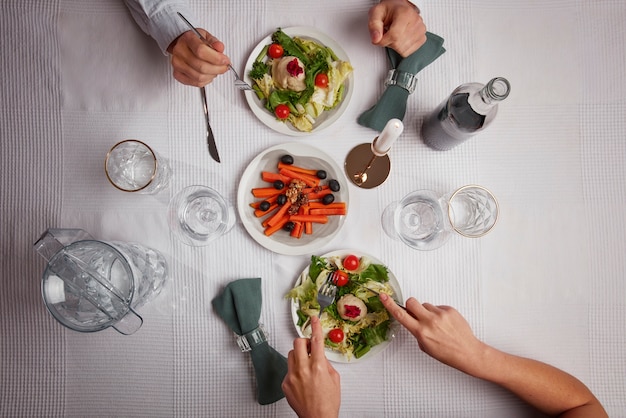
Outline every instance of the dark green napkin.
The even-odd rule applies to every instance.
[[[403,120],[406,112],[406,105],[409,93],[406,89],[398,85],[388,85],[385,91],[377,103],[370,109],[361,114],[357,120],[359,124],[381,132],[389,120],[393,118]],[[427,41],[415,52],[406,58],[402,58],[397,52],[389,48],[386,48],[388,58],[393,69],[410,73],[414,75],[434,61],[445,52],[443,45],[444,39],[427,31]]]
[[[212,304],[216,312],[237,335],[244,335],[258,328],[262,302],[261,282],[260,278],[236,280],[227,285],[222,294],[213,299]],[[282,382],[287,372],[287,361],[285,357],[269,346],[267,340],[252,346],[250,353],[255,371],[257,387],[258,402],[263,405],[270,404],[279,400],[284,397],[281,387]]]

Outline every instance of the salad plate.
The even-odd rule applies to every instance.
[[[355,363],[364,361],[373,357],[385,350],[393,340],[393,335],[394,331],[397,326],[394,319],[391,317],[391,325],[387,334],[387,339],[379,344],[372,346],[366,354],[359,358],[347,356],[326,346],[325,348],[327,358],[331,361],[339,363]],[[372,255],[353,249],[343,249],[329,252],[319,257],[327,259],[334,257],[338,258],[342,260],[349,255],[354,255],[362,259],[368,259],[371,264],[386,265],[381,261]],[[402,302],[403,298],[400,286],[394,274],[387,267],[388,279],[388,285],[393,291],[392,299]],[[306,337],[302,330],[298,324],[299,319],[298,315],[299,303],[297,299],[290,299],[290,307],[292,319],[295,328],[298,335],[302,338]],[[294,288],[300,285],[305,278],[309,275],[310,262],[298,277],[295,283]]]
[[[253,159],[244,171],[238,187],[237,204],[239,215],[244,227],[252,238],[259,244],[273,252],[286,255],[300,255],[313,253],[330,243],[333,238],[340,232],[345,220],[345,216],[329,216],[327,224],[314,224],[312,234],[305,234],[300,238],[295,238],[285,231],[279,231],[269,236],[265,235],[261,219],[255,216],[254,211],[250,204],[260,199],[253,197],[251,190],[257,187],[269,186],[261,177],[262,171],[275,171],[277,163],[283,155],[287,154],[293,156],[295,165],[320,170],[326,170],[328,179],[336,179],[340,187],[339,191],[333,193],[337,201],[345,202],[349,212],[349,188],[343,171],[335,162],[331,156],[315,147],[298,142],[293,142],[273,146],[266,150]]]
[[[267,109],[254,91],[245,91],[245,97],[251,110],[262,123],[277,132],[291,136],[307,136],[327,128],[340,118],[348,106],[353,90],[353,73],[352,71],[344,82],[343,98],[335,108],[325,111],[316,118],[311,132],[304,132],[297,129],[290,123],[277,120],[276,116]],[[312,41],[332,49],[338,59],[342,61],[350,62],[345,50],[335,41],[327,35],[312,27],[300,26],[296,27],[280,28],[283,32],[291,37],[295,36]],[[249,74],[256,59],[266,46],[272,44],[272,34],[262,39],[252,51],[245,65],[244,80],[250,85],[254,85],[254,81]]]

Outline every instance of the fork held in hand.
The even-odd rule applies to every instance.
[[[236,71],[231,64],[228,64],[228,68],[233,73],[235,77],[235,81],[234,83],[237,88],[241,90],[252,90],[251,86],[243,80],[240,77]],[[176,12],[179,16],[190,28],[206,45],[212,49],[214,49],[207,39],[203,37],[201,33],[179,12]]]
[[[337,291],[337,286],[332,283],[330,275],[329,277],[322,285],[319,289],[317,296],[317,300],[320,306],[319,315],[317,316],[321,316],[323,310],[333,303],[335,299]]]

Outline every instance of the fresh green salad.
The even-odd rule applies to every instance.
[[[345,355],[348,360],[353,357],[357,359],[368,353],[371,348],[387,340],[389,336],[391,317],[378,298],[377,293],[386,293],[393,297],[394,292],[389,283],[388,269],[383,265],[372,263],[370,259],[364,256],[360,258],[354,255],[323,257],[312,255],[309,270],[302,273],[298,285],[289,291],[286,297],[294,300],[297,306],[298,325],[303,335],[310,336],[310,316],[318,316],[320,307],[317,301],[317,291],[329,277],[339,287],[334,303],[324,310],[319,318],[326,337],[325,346]]]
[[[248,75],[254,80],[253,89],[266,108],[281,121],[291,123],[298,131],[311,132],[316,120],[323,112],[334,108],[342,101],[346,79],[353,70],[350,63],[339,59],[332,49],[314,41],[296,36],[291,37],[279,29],[271,35],[272,43],[264,47],[257,57]]]

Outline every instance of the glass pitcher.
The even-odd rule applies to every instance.
[[[135,332],[141,327],[143,320],[135,310],[157,296],[167,278],[168,270],[165,258],[157,251],[135,243],[105,242],[97,241],[86,232],[80,229],[48,229],[34,245],[35,249],[47,262],[42,279],[42,296],[48,311],[63,325],[73,330],[83,332],[93,332],[112,327],[122,334],[129,335]]]

